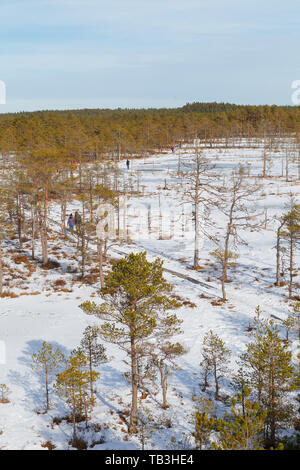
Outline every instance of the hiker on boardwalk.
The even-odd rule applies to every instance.
[[[126,165],[128,170],[129,170],[130,162],[127,158]]]
[[[81,222],[81,217],[79,213],[78,212],[77,210],[75,213],[74,221],[75,225],[75,229],[80,226]]]
[[[71,213],[68,219],[67,226],[70,232],[73,233],[74,230],[75,220],[72,213]]]

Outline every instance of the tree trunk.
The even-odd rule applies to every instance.
[[[85,222],[85,206],[83,202],[82,205],[82,222],[80,227],[81,229],[80,236],[81,234],[81,272],[82,278],[84,277],[85,273],[86,253],[87,248]]]
[[[264,150],[263,159],[263,178],[266,178],[266,150]]]
[[[90,385],[91,399],[93,399],[94,392],[93,387],[93,374],[92,363],[92,359],[91,350],[89,353],[89,364],[90,380]]]
[[[164,375],[164,368],[163,364],[159,364],[159,370],[160,374],[162,391],[163,399],[162,407],[163,409],[167,409],[168,408],[167,397],[167,377],[165,373]]]
[[[104,287],[104,283],[103,266],[103,243],[101,239],[99,239],[98,242],[98,247],[97,245],[98,251],[99,268],[100,286],[102,288]]]
[[[2,245],[0,241],[0,295],[2,295],[3,287],[3,254]]]
[[[66,236],[66,225],[65,227],[66,214],[67,204],[65,200],[63,199],[61,203],[61,228],[63,236]]]
[[[204,375],[204,385],[203,383],[202,391],[205,391],[206,389],[209,385],[208,380],[209,369],[206,365]]]
[[[46,367],[45,372],[45,381],[46,397],[46,411],[48,411],[50,407],[49,402],[49,398],[48,381],[48,372]]]
[[[214,365],[214,370],[215,386],[215,399],[218,400],[219,400],[220,396],[219,398],[219,384],[217,374],[217,368],[215,363]]]
[[[198,203],[195,203],[195,241],[194,260],[194,268],[197,268],[199,265],[199,210]]]
[[[31,211],[32,216],[31,231],[32,239],[31,244],[32,258],[34,261],[35,257],[35,222],[36,212],[34,206],[32,206]]]
[[[290,272],[289,277],[289,299],[293,298],[292,297],[292,293],[293,277],[293,251],[294,245],[293,247],[294,242],[293,237],[291,237],[290,242],[290,253],[289,262],[290,260],[289,269]]]
[[[223,261],[222,270],[222,276],[221,280],[222,284],[222,299],[225,300],[226,300],[226,296],[225,281],[227,278],[227,260],[224,259]]]
[[[46,265],[48,261],[48,253],[47,232],[47,190],[45,190],[44,205],[43,217],[41,211],[41,207],[39,210],[39,218],[40,226],[41,242],[42,248],[43,264]]]
[[[136,353],[135,340],[133,336],[131,336],[131,371],[132,393],[132,400],[130,420],[129,429],[129,433],[136,433],[137,431],[136,423],[137,417],[137,396],[138,392],[137,375],[137,360]]]
[[[274,285],[279,286],[280,284],[280,232],[281,226],[280,226],[277,231],[277,235],[276,250],[276,284]]]
[[[72,414],[73,430],[73,439],[74,441],[77,437],[76,432],[76,412],[75,399],[73,396],[72,403]]]
[[[229,217],[229,221],[227,225],[227,230],[225,240],[223,259],[222,268],[222,296],[223,300],[226,300],[226,296],[225,283],[227,279],[227,272],[229,256],[229,241],[232,228],[233,218],[233,210],[236,202],[234,196],[234,198],[231,205]]]
[[[44,265],[47,264],[48,260],[48,255],[47,236],[47,229],[45,224],[45,220],[43,220],[43,217],[41,213],[41,211],[39,208],[39,222],[40,234],[42,251],[43,263]]]

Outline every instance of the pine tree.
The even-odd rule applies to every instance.
[[[187,351],[179,341],[175,343],[171,341],[172,337],[182,333],[180,326],[183,320],[179,320],[175,314],[162,319],[161,317],[155,337],[155,341],[148,342],[144,347],[144,352],[145,350],[148,356],[148,366],[147,370],[150,375],[153,373],[153,380],[157,379],[156,378],[155,368],[158,372],[160,377],[160,383],[163,397],[162,404],[162,408],[164,409],[168,408],[167,397],[168,377],[171,373],[171,369],[179,369],[177,362],[177,359],[186,353]]]
[[[33,147],[24,152],[22,151],[18,157],[18,162],[26,175],[26,180],[31,182],[34,188],[37,199],[36,210],[42,250],[43,264],[46,265],[48,261],[48,223],[49,201],[50,194],[54,187],[54,182],[57,176],[57,172],[62,162],[63,155],[61,154],[61,150],[56,144],[50,135],[37,137],[38,143]]]
[[[108,362],[108,358],[106,354],[106,350],[104,346],[98,343],[99,337],[99,328],[96,326],[89,326],[84,330],[83,337],[80,343],[80,349],[88,359],[89,372],[90,376],[90,388],[91,398],[93,398],[94,391],[93,388],[93,368],[98,366],[101,364]]]
[[[91,376],[89,371],[86,370],[87,366],[87,359],[81,351],[74,351],[71,355],[69,359],[65,370],[57,375],[57,379],[54,386],[58,396],[63,397],[71,408],[72,421],[73,425],[73,441],[75,441],[77,437],[76,430],[76,421],[81,416],[84,409],[87,421],[87,407],[92,404],[88,398],[88,390],[90,385],[90,381],[95,382],[97,379],[99,374],[93,371]]]
[[[194,153],[190,158],[188,162],[182,162],[179,177],[182,181],[183,194],[184,200],[193,204],[194,239],[194,258],[193,265],[196,269],[199,265],[199,252],[200,232],[204,233],[205,229],[202,222],[200,212],[206,210],[207,213],[211,203],[211,197],[215,192],[214,186],[210,183],[208,178],[210,170],[214,168],[214,165],[204,156],[202,151],[198,148],[195,148]],[[206,216],[206,223],[208,222],[208,218]]]
[[[194,418],[195,431],[193,432],[193,436],[196,442],[196,448],[202,451],[205,446],[207,449],[210,444],[210,438],[216,424],[215,417],[214,418],[215,407],[213,402],[203,397],[198,398],[200,399],[192,398],[196,403]]]
[[[289,341],[289,332],[294,328],[296,323],[294,314],[292,313],[290,313],[287,317],[286,319],[282,320],[282,324],[286,331],[286,341]]]
[[[233,375],[231,385],[234,390],[238,393],[240,393],[243,416],[245,413],[245,409],[246,391],[249,387],[249,378],[247,374],[243,365],[241,365],[238,370],[236,374]]]
[[[263,450],[262,443],[262,430],[264,426],[264,421],[266,416],[266,412],[260,410],[260,406],[256,403],[251,402],[249,398],[250,394],[250,389],[246,386],[244,401],[244,412],[242,408],[242,403],[243,399],[241,394],[237,394],[237,396],[231,400],[231,412],[226,414],[223,419],[218,420],[217,425],[217,429],[219,433],[218,443],[212,443],[213,447],[217,450]]]
[[[245,167],[239,165],[238,170],[234,170],[230,176],[219,190],[218,197],[215,204],[226,218],[226,227],[222,237],[216,234],[212,238],[219,248],[211,253],[222,264],[222,274],[221,278],[222,286],[222,299],[226,301],[226,293],[225,284],[227,280],[227,273],[229,265],[236,257],[232,248],[236,247],[240,244],[247,245],[247,240],[241,236],[241,232],[250,229],[258,231],[262,228],[262,223],[255,220],[259,214],[255,203],[258,198],[258,193],[261,187],[256,183],[250,185],[245,172]],[[251,200],[252,208],[248,207]]]
[[[293,284],[294,268],[295,254],[296,250],[299,246],[300,242],[300,204],[297,204],[291,195],[290,202],[288,208],[288,212],[283,216],[284,224],[284,229],[281,234],[282,238],[286,240],[288,244],[289,254],[289,298],[292,299],[293,295]]]
[[[215,399],[218,400],[220,399],[219,390],[220,386],[220,382],[226,373],[228,369],[227,364],[231,355],[230,350],[226,348],[224,343],[222,339],[216,334],[215,335],[211,329],[204,337],[202,353],[203,359],[200,364],[204,370],[204,381],[203,390],[205,390],[208,385],[208,376],[213,375],[215,383]]]
[[[176,363],[176,359],[181,356],[187,352],[184,348],[179,342],[175,343],[171,343],[170,341],[165,341],[161,338],[161,342],[155,345],[150,353],[151,358],[150,361],[159,371],[161,387],[163,396],[162,407],[163,409],[167,409],[169,406],[167,402],[167,379],[170,372],[170,366],[174,369],[178,369],[178,365]]]
[[[64,356],[58,348],[54,349],[53,344],[43,341],[41,349],[32,355],[32,362],[33,360],[32,368],[39,373],[44,377],[45,384],[46,402],[46,411],[48,411],[50,407],[49,394],[49,381],[51,377],[58,369],[62,365],[65,360]]]
[[[137,397],[139,383],[138,376],[138,356],[142,350],[142,346],[150,337],[154,335],[161,315],[168,317],[167,312],[171,309],[177,308],[179,303],[167,297],[172,288],[163,277],[162,261],[158,259],[151,263],[147,261],[145,252],[137,254],[130,254],[114,263],[111,271],[105,278],[105,286],[101,291],[101,295],[105,302],[99,305],[93,302],[85,302],[80,306],[84,312],[97,316],[105,321],[100,327],[99,332],[103,340],[116,344],[127,353],[130,361],[130,370],[132,390],[132,399],[129,429],[131,433],[136,431]]]
[[[254,393],[258,403],[267,413],[264,425],[265,446],[275,448],[278,440],[278,433],[283,425],[290,422],[293,407],[289,403],[288,394],[293,388],[292,380],[294,368],[291,362],[292,356],[287,344],[280,339],[278,327],[271,321],[263,320],[256,318],[255,323],[256,327],[253,334],[253,341],[247,346],[247,351],[243,357],[243,361],[249,372],[250,385]]]
[[[141,444],[141,450],[145,450],[146,443],[150,438],[153,432],[156,430],[157,426],[155,422],[154,418],[151,412],[147,407],[143,405],[142,400],[140,400],[139,403],[136,419],[137,432],[137,436]]]
[[[297,302],[294,304],[293,311],[290,315],[292,315],[293,321],[293,323],[296,328],[297,333],[298,337],[298,340],[300,340],[300,302]]]

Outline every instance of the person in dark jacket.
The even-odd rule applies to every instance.
[[[75,227],[76,229],[79,225],[80,227],[81,221],[81,217],[79,213],[78,212],[77,210],[75,213],[74,221],[75,223]]]
[[[67,226],[69,229],[72,234],[74,230],[75,220],[72,213],[71,213],[68,219]]]
[[[126,165],[128,170],[129,170],[130,162],[127,158]]]

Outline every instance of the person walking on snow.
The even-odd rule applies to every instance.
[[[68,219],[67,226],[68,227],[70,232],[73,233],[74,230],[75,220],[72,213],[71,213]]]
[[[81,223],[81,217],[79,213],[78,212],[77,210],[75,213],[74,224],[76,229]]]
[[[127,158],[126,165],[128,170],[129,170],[130,162]]]

